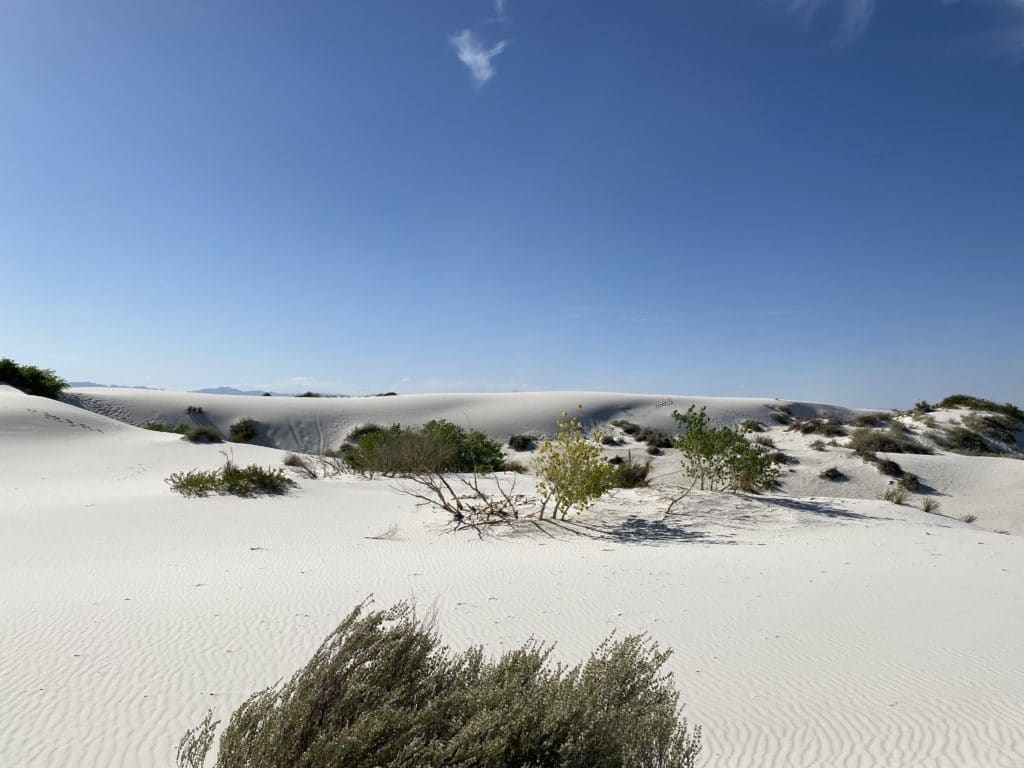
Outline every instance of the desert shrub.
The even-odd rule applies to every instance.
[[[257,436],[258,428],[258,423],[254,420],[250,418],[245,418],[232,423],[229,428],[229,438],[231,442],[240,443],[245,443],[249,442]]]
[[[309,398],[318,398],[323,397],[321,393],[310,391],[309,391],[296,395],[296,397]]]
[[[626,458],[615,466],[612,481],[612,487],[625,488],[634,488],[647,486],[652,467],[650,460],[646,460],[642,462],[634,460],[630,453]]]
[[[893,453],[926,454],[932,451],[905,432],[891,427],[886,430],[874,430],[870,428],[862,427],[855,430],[849,440],[848,447],[852,449],[857,453],[865,456],[869,454],[880,453]]]
[[[200,406],[192,405],[188,405],[185,410],[186,414],[191,415],[200,415],[204,413],[204,409]]]
[[[777,412],[773,412],[771,415],[772,420],[781,425],[785,425],[789,424],[791,420],[790,417],[783,413]]]
[[[908,492],[903,488],[899,486],[893,486],[886,491],[883,498],[887,501],[897,505],[902,505],[906,503],[908,498]]]
[[[612,426],[614,426],[620,429],[626,434],[631,436],[641,431],[642,428],[638,425],[627,420],[621,419],[617,419],[610,422]]]
[[[812,450],[819,451],[826,451],[826,443],[820,439],[816,439],[809,444],[809,446]]]
[[[663,455],[664,452],[662,448],[655,445],[648,445],[645,449],[646,453],[651,456],[658,456]]]
[[[661,448],[668,448],[672,446],[672,440],[666,435],[658,430],[648,427],[642,427],[632,435],[639,442],[643,442],[650,446]]]
[[[398,392],[393,391],[384,392],[376,393],[372,396],[377,397],[389,397],[398,396]]]
[[[966,408],[972,410],[986,411],[1004,415],[1019,422],[1024,422],[1024,410],[1011,403],[999,404],[993,401],[972,396],[959,394],[947,397],[940,402],[939,406],[943,408]]]
[[[922,504],[922,510],[927,513],[933,514],[937,514],[941,507],[940,501],[932,498],[925,498]]]
[[[959,453],[970,455],[987,455],[995,453],[981,435],[963,426],[955,426],[943,432],[933,432],[928,435],[944,449]]]
[[[904,471],[897,462],[887,459],[880,459],[876,458],[874,462],[878,471],[882,474],[896,478],[900,478],[904,476]]]
[[[891,422],[893,418],[892,414],[881,412],[871,412],[873,413],[861,414],[851,419],[846,423],[855,427],[876,427],[883,426]]]
[[[204,497],[213,493],[246,497],[284,493],[296,484],[279,468],[264,468],[254,464],[247,467],[239,467],[228,457],[224,466],[217,470],[193,470],[171,474],[166,480],[171,489],[187,497]]]
[[[740,427],[747,432],[754,433],[764,432],[767,428],[763,422],[753,419],[748,419],[741,422]]]
[[[186,435],[192,429],[192,425],[180,424],[176,426],[171,426],[159,421],[148,421],[144,423],[143,428],[148,430],[167,433],[172,433],[182,435]]]
[[[185,439],[194,443],[208,442],[213,443],[218,443],[223,441],[223,437],[215,427],[209,426],[191,426],[184,434]]]
[[[616,446],[622,444],[622,441],[612,435],[602,435],[600,438],[600,443],[605,446]]]
[[[921,488],[920,478],[916,475],[906,471],[899,479],[900,485],[908,491],[914,493],[918,492]]]
[[[775,464],[784,465],[794,461],[792,457],[780,450],[770,451],[771,460]]]
[[[832,481],[839,481],[846,480],[847,476],[836,467],[831,467],[824,470],[819,474],[819,478]]]
[[[795,421],[788,427],[789,431],[798,431],[802,434],[806,435],[811,434],[816,434],[828,437],[846,436],[847,432],[840,422],[830,419],[806,419],[804,420]]]
[[[1010,444],[1016,444],[1015,432],[1019,430],[1022,425],[1014,419],[1003,414],[993,414],[971,413],[962,418],[963,426],[990,439]]]
[[[762,435],[754,437],[753,441],[755,444],[769,448],[774,448],[776,444],[774,440],[770,436]]]
[[[42,369],[31,365],[19,364],[9,358],[0,358],[0,383],[5,383],[27,394],[54,399],[58,399],[63,391],[68,387],[68,383],[49,369]]]
[[[351,430],[346,437],[347,440],[356,443],[358,443],[364,436],[382,431],[384,428],[373,422],[361,425]]]
[[[534,436],[526,434],[510,435],[508,442],[508,446],[513,450],[519,452],[532,450],[535,446],[537,440]]]
[[[359,605],[323,643],[306,665],[287,681],[252,695],[234,711],[220,736],[214,768],[325,768],[330,765],[351,768],[517,768],[521,766],[665,768],[694,768],[700,749],[700,730],[680,718],[679,695],[671,674],[662,669],[670,654],[642,635],[607,640],[583,663],[572,668],[549,663],[551,649],[532,641],[489,658],[479,646],[460,653],[442,645],[432,623],[419,618],[407,602],[380,611]],[[217,724],[210,715],[182,739],[175,759],[179,768],[201,767],[211,747]]]
[[[309,458],[293,453],[287,453],[283,460],[283,464],[291,469],[299,475],[309,479],[317,479],[319,475],[314,464]]]
[[[585,437],[582,424],[578,416],[570,418],[566,411],[557,422],[558,431],[554,439],[545,441],[540,444],[534,466],[539,480],[537,487],[544,501],[544,508],[550,501],[554,504],[552,516],[565,518],[570,510],[584,511],[598,498],[611,488],[615,470],[613,466],[601,460],[600,444]],[[543,508],[539,514],[543,518]]]
[[[672,412],[678,428],[673,446],[681,452],[684,471],[701,489],[716,490],[727,489],[754,492],[774,486],[778,473],[773,461],[773,455],[766,447],[749,442],[742,427],[713,427],[704,407],[699,410],[692,404],[685,414]]]
[[[932,412],[936,409],[930,402],[923,400],[916,402],[914,408],[914,412],[920,414],[924,414]]]
[[[977,521],[977,516],[972,514],[966,514],[958,518],[963,522],[968,523],[966,524],[971,524]]]
[[[791,417],[793,414],[791,406],[787,404],[776,406],[776,411]]]
[[[607,460],[610,465],[616,466],[624,463],[625,459],[620,455],[616,455],[609,458]]]
[[[488,472],[501,471],[506,464],[500,445],[479,431],[468,431],[446,420],[433,420],[419,428],[402,427],[398,424],[364,433],[360,436],[357,444],[343,453],[344,460],[351,469],[365,474],[404,475],[423,473],[472,472]]]

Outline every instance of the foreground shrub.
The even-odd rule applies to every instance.
[[[565,518],[570,510],[583,511],[613,486],[614,467],[603,461],[600,442],[588,440],[584,434],[582,423],[577,415],[570,419],[567,412],[563,412],[562,417],[558,421],[558,435],[552,440],[541,442],[534,465],[539,480],[537,487],[543,499],[544,506],[539,513],[541,518],[549,501],[555,502],[552,516]]]
[[[245,418],[237,421],[230,425],[229,430],[229,438],[231,442],[240,443],[247,443],[256,437],[258,429],[258,423],[254,420],[250,418]]]
[[[370,475],[378,473],[390,476],[429,473],[471,472],[484,473],[500,471],[506,467],[500,444],[478,431],[468,431],[446,420],[433,420],[419,428],[403,428],[399,424],[362,433],[356,445],[342,453],[346,464],[355,471]]]
[[[885,430],[876,430],[864,427],[855,430],[849,440],[848,447],[863,456],[869,456],[875,453],[894,453],[923,454],[932,453],[929,449],[906,432],[906,428],[902,425],[896,428],[892,426]]]
[[[264,468],[254,464],[247,467],[239,467],[228,457],[224,466],[217,470],[192,470],[185,472],[174,473],[165,480],[171,489],[187,497],[204,497],[211,494],[230,495],[249,497],[284,493],[297,484],[278,468]]]
[[[747,441],[743,427],[712,427],[704,406],[699,411],[692,404],[685,414],[673,413],[678,427],[674,447],[681,452],[684,471],[703,490],[720,490],[725,489],[755,492],[775,486],[778,475],[773,452],[766,447]]]
[[[488,659],[479,647],[458,653],[442,645],[431,624],[418,618],[409,604],[404,603],[376,612],[360,604],[325,641],[302,670],[285,683],[254,694],[236,709],[220,737],[215,768],[494,768],[552,767],[561,768],[693,768],[700,751],[700,730],[680,719],[679,695],[671,675],[662,669],[670,653],[641,636],[605,640],[585,663],[571,668],[549,663],[550,649],[533,642]],[[179,768],[200,767],[212,745],[216,725],[211,714],[181,740],[176,757]]]
[[[57,376],[52,370],[39,368],[35,366],[20,364],[9,358],[0,358],[0,383],[7,384],[27,394],[54,399],[59,399],[60,395],[68,386],[68,382]]]

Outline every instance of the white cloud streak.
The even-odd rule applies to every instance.
[[[474,32],[467,28],[449,38],[456,51],[458,58],[469,70],[474,83],[479,88],[486,84],[496,74],[491,60],[501,53],[506,46],[506,41],[501,41],[489,48],[485,47]]]

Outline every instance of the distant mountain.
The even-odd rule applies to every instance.
[[[254,396],[259,396],[264,394],[264,390],[241,390],[231,387],[222,387],[204,388],[195,390],[191,390],[192,392],[206,394],[235,395]],[[270,393],[279,395],[281,393]]]
[[[164,388],[155,387],[151,387],[143,385],[116,385],[118,384],[109,385],[86,381],[70,381],[68,387],[77,388],[87,388],[91,387],[104,388],[125,388],[149,390],[161,390]]]

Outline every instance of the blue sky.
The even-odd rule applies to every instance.
[[[709,0],[638,2],[488,0],[335,2],[14,0],[0,29],[0,354],[49,367],[71,379],[183,388],[219,385],[336,392],[579,389],[805,398],[869,406],[899,406],[959,390],[1024,403],[1024,250],[1024,2],[1020,0]]]

